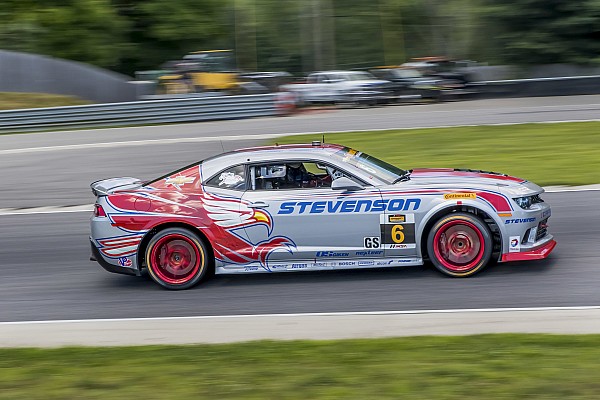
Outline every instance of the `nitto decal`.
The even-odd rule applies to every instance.
[[[402,199],[366,200],[321,201],[282,202],[278,214],[298,214],[347,213],[397,211],[403,211],[418,210],[421,203],[421,199]]]
[[[474,193],[447,193],[449,194],[444,194],[444,199],[447,200],[455,200],[472,199],[476,199],[478,194]]]
[[[505,224],[513,224],[528,223],[535,222],[536,220],[536,218],[524,218],[522,219],[509,219],[505,221]]]
[[[368,249],[375,248],[380,248],[381,244],[381,240],[380,237],[365,237],[364,240],[364,247]]]
[[[320,251],[316,253],[316,257],[324,257],[322,258],[331,257],[348,257],[350,253],[344,252],[324,251]]]

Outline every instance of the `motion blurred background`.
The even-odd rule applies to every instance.
[[[4,0],[0,9],[0,49],[42,54],[91,64],[129,75],[136,71],[156,69],[167,60],[175,60],[192,51],[215,49],[233,49],[238,69],[252,71],[287,71],[296,75],[316,70],[361,68],[402,63],[414,57],[440,56],[498,64],[525,66],[548,64],[566,64],[593,66],[600,64],[600,2],[596,0],[395,0],[226,0],[13,0]]]

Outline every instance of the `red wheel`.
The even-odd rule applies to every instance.
[[[474,215],[470,214],[457,213],[446,216],[439,220],[430,231],[428,236],[427,247],[430,258],[436,268],[447,275],[458,277],[464,277],[472,275],[484,268],[490,260],[492,252],[492,239],[490,231],[486,224]]]
[[[146,262],[150,275],[155,282],[168,289],[186,289],[195,285],[206,275],[208,269],[207,256],[207,250],[201,239],[193,233],[185,229],[177,228],[170,228],[160,232],[153,237],[148,245],[146,253]]]

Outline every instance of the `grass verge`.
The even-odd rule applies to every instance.
[[[481,169],[505,173],[527,179],[541,185],[580,185],[600,183],[600,122],[583,122],[579,123],[527,124],[499,126],[486,126],[354,132],[350,133],[326,133],[326,142],[342,144],[383,159],[402,168],[440,167]],[[304,135],[279,138],[273,141],[281,144],[288,143],[306,143],[312,140],[321,140],[321,135]]]
[[[503,334],[460,337],[422,337],[391,339],[308,342],[260,342],[220,345],[170,346],[115,348],[0,349],[0,392],[3,399],[109,399],[116,398],[181,399],[192,398],[215,399],[444,399],[597,398],[600,391],[600,339],[600,335],[564,336]]]
[[[76,97],[60,95],[40,93],[26,93],[4,92],[0,92],[0,110],[53,107],[90,104],[90,101],[85,101]]]

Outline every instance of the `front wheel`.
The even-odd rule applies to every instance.
[[[435,267],[444,274],[455,277],[468,277],[483,269],[488,263],[492,254],[493,243],[490,231],[486,224],[475,215],[463,213],[446,215],[436,222],[429,233],[427,243],[428,254]]]
[[[150,240],[146,252],[146,262],[151,278],[162,287],[173,290],[187,289],[197,284],[207,275],[209,267],[208,256],[209,252],[202,240],[195,234],[188,230],[180,228],[170,228],[159,232]]]

